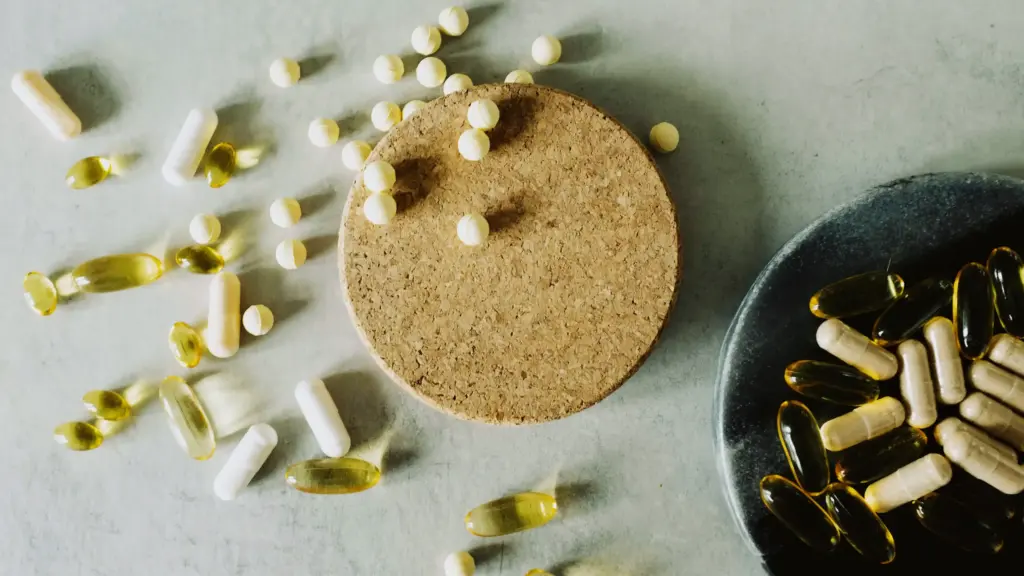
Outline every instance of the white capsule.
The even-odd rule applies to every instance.
[[[382,55],[375,60],[373,66],[373,72],[376,78],[381,82],[385,84],[392,84],[398,82],[404,74],[404,64],[401,58],[396,55]]]
[[[531,73],[525,70],[518,69],[512,71],[505,77],[504,82],[507,83],[530,84],[534,84],[534,79]]]
[[[374,127],[383,132],[390,130],[402,120],[402,113],[400,108],[394,102],[378,102],[371,110],[371,122]]]
[[[274,323],[274,317],[272,311],[265,305],[260,304],[250,306],[243,315],[242,322],[244,329],[250,334],[256,336],[266,335],[272,328]]]
[[[15,74],[12,79],[11,86],[14,93],[22,102],[43,124],[56,139],[63,141],[67,141],[79,135],[82,129],[81,121],[67,105],[53,87],[43,76],[40,72],[32,70],[25,70]]]
[[[907,423],[911,426],[917,428],[926,428],[934,424],[937,418],[937,409],[934,389],[930,372],[927,351],[922,343],[916,340],[907,340],[900,344],[897,350],[902,364],[902,370],[900,374],[900,392],[908,410]]]
[[[976,478],[992,486],[1005,494],[1017,494],[1024,490],[1024,469],[1017,465],[1016,461],[1011,462],[964,433],[955,433],[946,439],[944,451],[948,458]]]
[[[327,147],[332,146],[337,142],[340,135],[340,129],[338,125],[334,120],[327,118],[317,118],[312,121],[309,126],[307,131],[307,135],[312,144],[318,147]]]
[[[443,84],[443,93],[446,95],[452,94],[460,91],[467,90],[474,85],[472,80],[467,74],[457,73],[448,77]]]
[[[897,359],[892,353],[879,346],[862,334],[837,319],[830,319],[823,322],[819,327],[816,334],[816,339],[819,347],[854,367],[875,380],[887,380],[892,378],[897,374],[899,366]]]
[[[467,120],[473,128],[487,131],[493,129],[498,123],[500,116],[500,112],[498,107],[491,99],[479,99],[470,104],[467,114]]]
[[[883,513],[924,496],[948,484],[952,477],[952,468],[950,462],[943,456],[936,454],[928,454],[868,486],[863,496],[870,507],[877,513]]]
[[[467,11],[462,6],[452,6],[441,11],[438,18],[439,25],[441,29],[446,35],[453,36],[461,36],[468,29],[469,19]]]
[[[447,75],[447,70],[444,62],[435,57],[431,56],[421,60],[416,69],[417,80],[424,86],[430,88],[435,88],[442,85]]]
[[[406,103],[402,108],[402,119],[405,120],[409,118],[418,112],[424,107],[426,106],[426,102],[419,100],[413,100]]]
[[[174,143],[162,168],[162,173],[166,181],[177,186],[182,186],[194,177],[218,124],[218,118],[215,111],[208,109],[193,109],[189,113]]]
[[[354,140],[349,142],[343,147],[341,155],[343,165],[350,170],[355,171],[361,170],[365,164],[368,157],[372,151],[372,149],[369,144],[363,141]]]
[[[322,452],[329,457],[336,458],[344,456],[349,450],[351,446],[351,440],[334,402],[324,382],[318,378],[300,382],[295,388],[295,396],[301,411],[312,431]]]
[[[251,426],[235,448],[214,480],[214,493],[223,500],[233,500],[251,481],[258,471],[262,467],[277,444],[278,438],[276,431],[268,424],[262,423]]]
[[[937,424],[933,431],[933,435],[937,443],[941,446],[945,444],[946,439],[957,433],[966,434],[1006,459],[1017,462],[1017,453],[1013,448],[999,440],[994,438],[982,430],[955,417],[949,417]]]
[[[280,242],[275,251],[275,256],[276,260],[281,267],[287,270],[294,270],[301,266],[305,263],[307,256],[307,250],[304,244],[300,240],[294,239],[291,239]]]
[[[239,348],[240,322],[240,282],[238,277],[231,272],[221,271],[211,281],[209,289],[209,307],[205,341],[206,347],[211,354],[219,358],[227,358],[233,356]]]
[[[988,352],[989,359],[993,362],[1019,375],[1024,376],[1024,342],[1008,334],[1004,333],[993,336]]]
[[[935,372],[935,376],[938,392],[938,400],[944,404],[953,405],[960,403],[966,397],[966,388],[963,367],[956,340],[955,329],[951,321],[943,317],[935,317],[928,321],[923,328],[924,337],[928,345]]]
[[[270,205],[269,212],[271,220],[276,226],[283,228],[288,228],[295,225],[300,219],[302,214],[300,204],[293,198],[286,197],[277,199]]]
[[[221,224],[217,218],[211,214],[197,214],[190,222],[189,229],[190,235],[196,243],[203,244],[211,244],[215,242],[219,239],[221,232]]]
[[[467,552],[462,551],[449,554],[446,558],[444,564],[444,568],[445,576],[473,576],[475,573],[475,562],[472,556]]]
[[[391,190],[395,184],[396,180],[396,172],[391,164],[382,160],[377,160],[365,166],[363,170],[363,182],[365,187],[371,192],[387,192]]]
[[[533,43],[531,49],[531,54],[535,62],[541,65],[550,65],[559,61],[562,53],[562,47],[560,42],[556,37],[549,35],[545,35],[537,38]]]
[[[961,416],[984,430],[990,434],[1006,442],[1016,450],[1024,450],[1024,419],[1010,409],[980,392],[975,392],[968,396],[959,406]]]
[[[483,244],[487,239],[489,235],[489,223],[483,216],[477,213],[471,213],[463,216],[457,223],[457,235],[461,242],[468,246],[477,246]]]
[[[861,406],[846,414],[825,422],[820,428],[820,434],[825,448],[831,451],[840,451],[860,443],[882,435],[900,426],[905,421],[905,409],[900,401],[892,397],[884,397]]]
[[[997,399],[1020,412],[1024,412],[1024,380],[1010,372],[984,360],[973,361],[969,371],[970,379],[975,388]]]
[[[296,61],[286,58],[278,58],[271,63],[269,70],[269,75],[273,83],[279,87],[286,88],[294,85],[299,81],[301,73],[300,66]]]
[[[394,198],[390,194],[383,192],[374,192],[368,196],[363,205],[363,213],[367,220],[376,225],[387,225],[393,220],[397,212],[397,204]]]
[[[440,32],[436,26],[422,25],[414,29],[411,36],[411,44],[414,50],[421,55],[428,56],[437,52],[441,45],[441,37]]]
[[[489,152],[490,144],[489,138],[485,132],[474,127],[463,132],[458,139],[457,146],[460,155],[467,160],[472,161],[480,161]]]

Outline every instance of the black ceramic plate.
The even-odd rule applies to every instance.
[[[993,247],[1007,245],[1024,254],[1024,181],[998,175],[962,173],[917,176],[877,187],[853,202],[827,214],[788,242],[768,264],[745,297],[727,334],[721,354],[715,400],[715,438],[719,470],[725,494],[741,534],[771,574],[831,575],[842,574],[955,574],[964,569],[972,576],[1024,572],[1024,525],[1019,514],[1007,527],[1006,545],[999,555],[971,555],[943,542],[919,525],[909,505],[883,515],[896,541],[897,559],[886,567],[865,563],[845,542],[831,554],[816,553],[802,544],[761,504],[758,488],[761,477],[775,472],[791,478],[775,429],[776,412],[781,401],[800,398],[783,381],[784,368],[799,359],[830,359],[815,344],[815,330],[821,321],[808,312],[808,299],[821,286],[856,273],[890,267],[910,285],[933,275],[953,279],[958,269],[968,261],[984,262]],[[850,409],[801,398],[822,422]],[[898,395],[898,382],[883,383],[882,395]],[[858,329],[869,330],[873,317],[849,321]]]

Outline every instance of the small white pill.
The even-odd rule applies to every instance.
[[[376,104],[371,111],[371,122],[375,128],[383,132],[386,132],[402,121],[402,113],[400,108],[395,103],[383,101]]]
[[[166,181],[177,186],[182,186],[194,177],[218,124],[218,118],[215,111],[208,109],[193,109],[189,113],[182,128],[175,141],[162,168],[162,173]]]
[[[992,399],[980,392],[976,392],[969,395],[959,406],[960,413],[963,418],[973,423],[990,434],[1004,441],[1017,450],[1024,450],[1024,419],[1009,408]]]
[[[343,148],[341,156],[343,165],[350,170],[355,171],[361,170],[365,164],[368,157],[372,151],[371,145],[363,141],[355,140],[347,143]]]
[[[442,85],[447,75],[447,71],[444,62],[435,57],[431,56],[421,60],[416,69],[416,76],[421,85],[430,88],[435,88]]]
[[[1024,469],[1017,464],[1016,458],[1012,461],[1006,459],[966,434],[958,432],[947,438],[943,448],[947,457],[977,479],[981,480],[1006,494],[1015,495],[1024,490]]]
[[[413,100],[408,102],[403,106],[402,111],[402,116],[403,120],[410,118],[412,116],[418,112],[424,107],[426,106],[426,102],[419,100]]]
[[[897,359],[892,353],[876,344],[862,334],[837,319],[830,319],[823,322],[819,327],[816,333],[816,340],[819,347],[859,370],[873,379],[881,381],[891,379],[897,374],[899,366]]]
[[[81,122],[77,116],[67,105],[53,87],[43,76],[40,72],[33,70],[26,70],[17,73],[12,77],[11,86],[14,93],[22,102],[52,134],[57,140],[66,141],[79,135],[82,129]]]
[[[310,141],[317,147],[328,147],[333,145],[337,142],[340,135],[340,129],[338,125],[334,120],[327,118],[317,118],[311,122],[308,128],[308,136]]]
[[[489,139],[486,133],[479,129],[474,128],[464,131],[460,136],[458,142],[458,149],[463,158],[472,161],[479,161],[488,153],[490,145]]]
[[[900,426],[905,420],[905,408],[900,401],[892,397],[884,397],[859,407],[848,413],[825,422],[820,428],[820,434],[824,447],[830,451],[840,451],[860,443],[880,436]]]
[[[468,29],[469,19],[467,11],[462,6],[452,6],[441,11],[438,18],[439,26],[444,33],[449,36],[461,36]]]
[[[898,346],[898,353],[903,366],[900,375],[900,391],[907,408],[907,415],[906,420],[909,425],[916,428],[926,428],[934,424],[937,418],[937,408],[933,383],[931,377],[927,351],[924,345],[916,340],[906,340]]]
[[[214,480],[214,493],[223,500],[233,500],[251,481],[258,471],[262,467],[277,444],[279,439],[276,432],[269,424],[261,423],[250,427],[234,449],[222,468]]]
[[[286,197],[277,199],[271,204],[269,211],[270,217],[273,223],[282,228],[288,228],[296,224],[301,219],[301,205],[293,198]]]
[[[947,439],[958,433],[966,434],[1008,460],[1017,461],[1017,455],[1014,449],[1001,441],[994,438],[982,430],[955,417],[948,417],[934,427],[933,435],[937,443],[941,446],[945,444]]]
[[[494,128],[499,121],[500,113],[498,107],[492,100],[486,99],[480,99],[471,103],[468,110],[467,118],[471,126],[474,128],[486,131]]]
[[[237,276],[231,272],[221,271],[211,281],[209,289],[209,307],[205,341],[206,347],[211,354],[219,358],[229,358],[237,352],[239,346],[240,324],[240,282]]]
[[[661,122],[651,128],[649,136],[650,145],[658,152],[663,153],[668,153],[673,151],[677,148],[679,141],[679,134],[677,128],[673,125],[667,122]]]
[[[333,400],[323,381],[318,378],[306,381],[299,382],[295,390],[295,397],[302,413],[313,433],[321,450],[326,456],[334,458],[343,457],[349,450],[351,446],[351,439],[341,418],[336,405]]]
[[[505,78],[504,83],[534,84],[534,79],[531,73],[525,70],[517,69],[509,73]]]
[[[477,213],[471,213],[463,216],[459,221],[457,225],[457,235],[461,242],[469,246],[477,246],[483,244],[487,239],[489,235],[489,224],[483,216]]]
[[[189,228],[189,232],[194,241],[199,244],[211,244],[215,242],[219,239],[221,232],[221,224],[217,218],[211,214],[198,214],[190,221]]]
[[[382,160],[377,160],[365,166],[363,173],[363,182],[365,187],[371,192],[387,192],[392,189],[396,181],[396,174],[392,164]]]
[[[443,93],[447,95],[464,90],[467,90],[473,86],[473,80],[466,74],[457,73],[448,77],[443,84]]]
[[[249,306],[243,315],[242,320],[243,326],[248,333],[255,336],[261,336],[266,334],[272,329],[274,322],[274,317],[272,312],[267,306],[260,304]]]
[[[957,345],[954,326],[949,319],[942,317],[934,317],[923,326],[923,334],[929,348],[934,368],[939,401],[948,405],[955,405],[960,403],[966,395],[965,379],[962,362]]]
[[[299,81],[301,74],[300,66],[296,61],[286,58],[278,58],[271,63],[269,70],[269,74],[271,79],[274,84],[282,88],[286,88],[294,85]]]
[[[475,573],[475,561],[469,553],[464,551],[450,553],[446,558],[444,564],[444,568],[445,576],[473,576]]]
[[[533,43],[531,49],[531,54],[534,61],[541,65],[547,66],[558,62],[561,56],[562,48],[560,41],[552,35],[544,35],[537,38]]]
[[[928,454],[868,486],[863,496],[870,507],[877,513],[883,513],[919,498],[936,490],[949,483],[953,473],[949,460],[939,454]]]
[[[1019,375],[1024,376],[1024,342],[1008,334],[1004,333],[994,336],[990,344],[988,354],[991,361],[1002,366],[1007,369],[1012,371]]]
[[[421,55],[428,56],[435,53],[440,48],[442,39],[440,32],[436,26],[422,25],[414,29],[411,36],[411,44],[414,50]]]
[[[404,64],[401,58],[396,55],[382,55],[375,60],[373,66],[373,72],[377,80],[385,84],[393,84],[399,81],[404,74]]]
[[[382,192],[374,192],[368,196],[363,205],[363,212],[368,221],[376,225],[385,225],[391,222],[397,213],[397,204],[394,198],[390,194]]]
[[[285,240],[278,244],[275,253],[276,260],[281,267],[288,270],[294,270],[301,266],[305,263],[307,256],[307,250],[304,244],[300,240],[290,239]]]

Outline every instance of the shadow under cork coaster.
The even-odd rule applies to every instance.
[[[388,376],[431,405],[459,417],[492,423],[514,424],[544,422],[577,413],[608,396],[639,368],[661,333],[675,299],[681,270],[681,242],[674,207],[662,178],[646,148],[620,124],[585,100],[561,91],[536,85],[490,84],[437,99],[390,131],[375,148],[368,161],[385,160],[395,166],[403,198],[397,218],[388,226],[373,226],[362,215],[361,207],[369,192],[358,182],[347,198],[339,239],[339,261],[346,304],[361,337]],[[457,137],[469,127],[465,114],[471,101],[481,98],[493,99],[503,114],[492,134],[492,151],[480,162],[466,161],[457,152]],[[460,244],[456,234],[457,220],[472,211],[494,220],[487,244],[473,248]]]

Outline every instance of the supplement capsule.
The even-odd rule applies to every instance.
[[[201,461],[212,457],[216,444],[213,430],[205,411],[191,387],[181,377],[171,376],[164,379],[159,386],[159,395],[173,435],[181,448],[191,457]]]
[[[924,455],[927,450],[927,437],[924,432],[913,427],[903,426],[879,437],[859,444],[841,452],[836,457],[835,473],[838,480],[851,484],[871,483],[888,475]]]
[[[223,269],[225,261],[218,251],[210,246],[199,244],[184,247],[177,251],[175,255],[175,261],[179,267],[197,274],[215,274]]]
[[[258,471],[262,467],[277,444],[278,438],[276,431],[268,424],[262,423],[251,426],[239,442],[214,480],[214,493],[223,500],[233,500],[251,481]]]
[[[882,564],[887,564],[893,561],[896,553],[894,540],[891,533],[884,523],[861,496],[853,489],[844,483],[832,483],[823,491],[828,512],[850,544],[856,551],[870,561]]]
[[[875,513],[884,513],[936,490],[949,483],[953,474],[950,462],[943,456],[936,454],[928,454],[868,486],[865,492],[865,499]]]
[[[1018,466],[1015,459],[1011,462],[996,452],[987,448],[984,444],[961,432],[956,432],[945,439],[944,452],[948,458],[976,478],[990,485],[1005,494],[1015,495],[1024,490],[1024,468]]]
[[[767,509],[802,541],[814,549],[825,552],[833,550],[840,541],[840,532],[829,514],[793,482],[779,475],[768,475],[760,481],[760,496]]]
[[[1024,450],[1024,418],[1016,414],[1010,409],[980,392],[975,392],[968,396],[959,406],[961,416],[984,430],[990,434],[1006,442],[1016,450]]]
[[[954,474],[954,478],[947,486],[942,488],[938,493],[945,498],[950,498],[966,507],[971,514],[989,526],[998,528],[1017,516],[1018,503],[1015,497],[1003,494],[991,486],[969,474]]]
[[[159,259],[149,254],[136,253],[105,256],[88,261],[79,265],[72,270],[72,278],[79,290],[89,293],[104,293],[139,287],[150,283],[160,278],[163,273],[163,265]]]
[[[966,395],[966,388],[963,367],[956,341],[955,329],[952,322],[948,319],[943,317],[934,317],[923,326],[923,333],[929,349],[934,368],[938,392],[938,399],[942,404],[955,405],[962,401]]]
[[[881,314],[875,323],[872,332],[874,341],[883,346],[893,345],[913,336],[922,325],[949,304],[953,293],[953,286],[948,280],[928,279],[908,288],[903,295]]]
[[[473,576],[476,568],[474,558],[467,552],[462,551],[449,554],[444,561],[444,568],[445,576]]]
[[[809,360],[801,360],[787,366],[784,377],[789,387],[801,395],[811,398],[849,406],[859,406],[876,400],[879,395],[879,385],[859,371],[849,366]]]
[[[841,451],[860,443],[881,436],[903,424],[905,417],[905,409],[901,402],[891,397],[885,397],[868,404],[863,405],[844,415],[831,420],[821,425],[821,435],[824,447],[831,451]]]
[[[526,576],[553,576],[552,574],[544,570],[540,569],[532,569],[526,573]]]
[[[473,535],[484,537],[495,537],[536,528],[546,524],[556,516],[558,508],[555,497],[548,494],[533,492],[526,492],[495,500],[478,506],[467,513],[464,520],[466,528]]]
[[[65,181],[68,187],[72,189],[85,189],[100,183],[106,179],[111,173],[112,163],[108,158],[93,156],[78,160],[67,172]]]
[[[844,323],[837,319],[829,319],[821,324],[816,333],[816,339],[819,347],[859,370],[875,380],[888,380],[895,376],[898,370],[898,361],[894,355]]]
[[[204,171],[208,183],[211,188],[220,188],[228,182],[235,172],[237,167],[237,156],[235,148],[232,144],[225,142],[221,142],[214,146],[210,151],[206,157]]]
[[[344,456],[349,450],[351,446],[351,440],[337,408],[324,382],[318,379],[299,382],[294,393],[302,413],[310,427],[323,453],[329,457],[336,458]]]
[[[934,389],[931,377],[927,352],[923,344],[915,340],[906,340],[899,345],[898,350],[902,365],[902,370],[900,374],[900,387],[901,395],[909,411],[907,415],[907,424],[917,428],[926,428],[934,424],[937,418],[937,409]]]
[[[1024,376],[1024,342],[1007,334],[1001,334],[994,336],[988,350],[989,359],[993,362],[1019,375]]]
[[[329,458],[308,460],[289,466],[286,471],[286,483],[299,491],[314,494],[349,494],[364,491],[373,487],[379,482],[381,475],[380,470],[371,463],[353,458]]]
[[[1018,377],[1012,373],[983,360],[975,360],[969,370],[970,379],[975,388],[997,399],[1020,412],[1024,412],[1024,379]]]
[[[944,445],[947,438],[956,433],[964,433],[1001,455],[1006,459],[1015,462],[1017,461],[1017,455],[1015,450],[1006,444],[992,437],[982,430],[953,417],[948,417],[938,424],[933,431],[934,438],[940,446]]]
[[[995,295],[995,305],[998,317],[1006,332],[1018,337],[1024,337],[1024,260],[1012,249],[1005,247],[1000,247],[993,250],[988,258],[986,268],[991,280]]]
[[[928,495],[916,501],[914,505],[915,514],[922,526],[948,543],[970,552],[997,553],[1003,548],[1004,541],[1001,535],[974,516],[969,508],[941,493]]]
[[[781,404],[777,416],[777,432],[794,477],[801,488],[811,494],[819,493],[828,485],[830,474],[829,465],[816,419],[805,405],[797,401],[786,401]]]
[[[173,355],[178,363],[184,367],[193,368],[199,364],[203,350],[203,342],[199,333],[187,323],[177,322],[172,327],[168,336],[168,342]]]
[[[22,102],[43,124],[56,139],[63,141],[67,141],[79,135],[82,129],[81,121],[67,105],[53,87],[43,76],[40,72],[32,70],[26,70],[16,73],[13,77],[11,83],[12,90]]]
[[[874,271],[849,277],[826,286],[811,296],[809,307],[812,314],[822,319],[848,317],[886,308],[904,293],[904,281],[899,275],[881,271]]]
[[[72,450],[79,451],[85,451],[94,449],[100,446],[103,441],[103,436],[99,429],[87,422],[68,422],[57,426],[54,430],[54,436],[56,441],[61,444]]]
[[[241,326],[240,297],[240,281],[234,273],[221,271],[211,281],[209,291],[209,306],[205,346],[213,356],[220,358],[229,358],[238,351]]]
[[[38,272],[30,272],[23,278],[23,288],[25,300],[31,309],[40,316],[47,316],[53,313],[57,306],[59,300],[58,293],[54,284],[46,275]]]
[[[962,355],[971,359],[978,359],[982,357],[993,336],[994,324],[994,296],[988,273],[982,265],[977,263],[969,263],[960,270],[954,282],[953,321],[957,329],[957,342]]]
[[[127,400],[120,394],[114,391],[104,390],[93,390],[85,394],[82,399],[86,409],[95,416],[110,421],[116,421],[128,418],[131,414],[131,407]]]
[[[193,109],[189,113],[182,128],[173,145],[163,166],[162,173],[166,181],[177,186],[182,186],[194,177],[201,162],[218,123],[217,113],[209,109]]]

